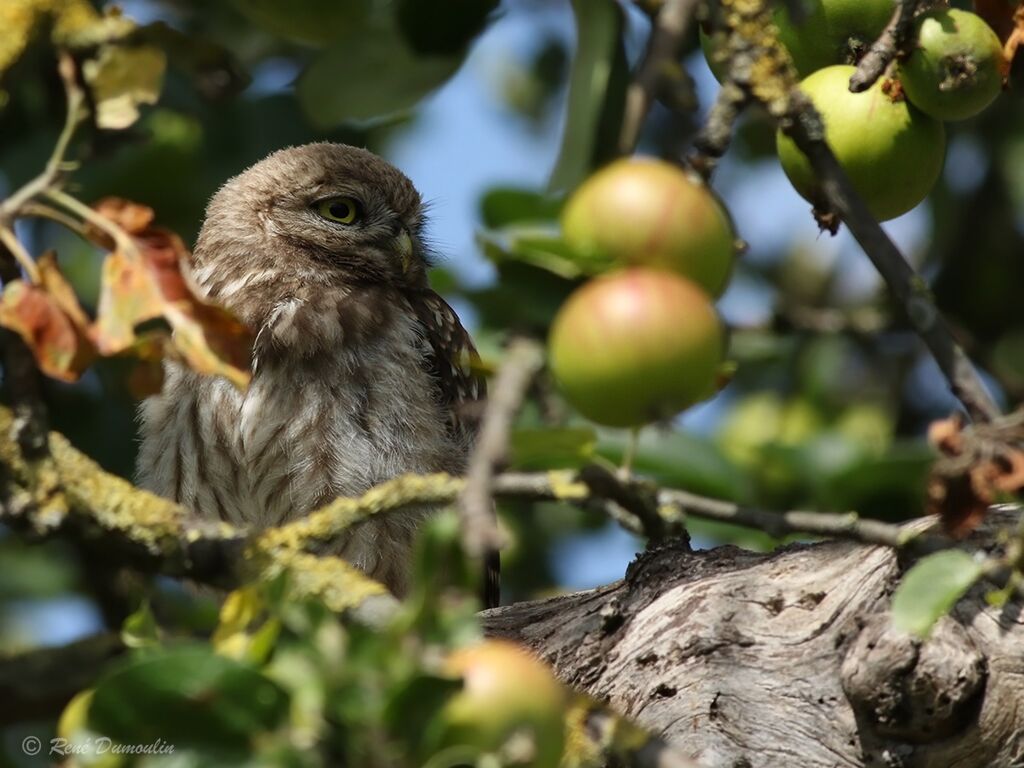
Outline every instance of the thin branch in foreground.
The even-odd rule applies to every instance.
[[[655,18],[646,55],[627,91],[618,149],[621,154],[630,154],[635,149],[643,123],[658,92],[668,85],[680,96],[673,101],[685,104],[694,100],[692,80],[678,61],[681,50],[698,5],[698,0],[666,0]]]
[[[13,230],[4,225],[0,224],[0,245],[2,245],[24,273],[28,281],[34,285],[39,285],[41,281],[41,275],[33,259],[29,253],[16,237]],[[3,279],[5,283],[20,276],[16,272],[12,275]]]
[[[919,9],[929,4],[930,0],[899,0],[892,17],[878,38],[870,47],[858,63],[856,71],[850,81],[850,91],[855,92],[862,92],[871,87],[897,57],[906,51],[911,41],[911,33],[914,19]]]
[[[480,557],[499,548],[502,544],[493,509],[492,486],[495,472],[506,459],[513,421],[522,404],[530,385],[543,363],[543,353],[535,342],[517,339],[510,345],[505,358],[494,380],[484,413],[477,442],[469,460],[466,477],[466,484],[458,502],[464,548],[471,556]]]

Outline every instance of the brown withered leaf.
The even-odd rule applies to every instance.
[[[88,331],[91,321],[81,306],[74,289],[61,272],[54,251],[47,251],[38,258],[36,264],[41,280],[41,286],[53,299],[71,320],[82,337],[88,337]]]
[[[30,285],[21,279],[7,283],[0,299],[0,325],[18,334],[32,352],[39,368],[47,375],[65,381],[76,381],[95,356],[95,351],[85,332],[85,326],[78,322],[85,317],[71,292],[72,305],[70,314],[64,305],[68,303],[66,295],[59,298],[44,285]],[[46,267],[50,284],[59,283],[58,290],[70,289],[57,269],[55,261]]]
[[[202,373],[224,376],[241,389],[248,385],[249,377],[249,359],[252,342],[248,329],[227,312],[196,297],[190,288],[181,269],[189,251],[174,232],[152,225],[152,210],[126,201],[108,199],[100,202],[99,211],[130,233],[135,249],[111,251],[104,262],[98,316],[93,332],[97,347],[105,354],[116,354],[129,349],[137,341],[136,328],[146,322],[162,319],[172,328],[171,346],[191,368]]]
[[[105,218],[115,223],[130,235],[137,235],[147,230],[155,222],[155,213],[152,208],[120,197],[109,196],[101,199],[94,204],[93,208]],[[113,245],[108,236],[102,231],[91,226],[87,228],[87,233],[93,240],[110,249]]]
[[[1024,488],[1024,413],[1018,413],[987,424],[965,426],[962,417],[956,416],[933,423],[929,430],[929,440],[940,454],[931,472],[927,492],[928,511],[939,516],[946,531],[956,537],[966,536],[982,522],[991,506],[1021,493]]]

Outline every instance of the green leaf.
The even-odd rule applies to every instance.
[[[549,184],[551,190],[567,190],[573,188],[586,177],[594,166],[613,157],[624,100],[625,88],[628,81],[628,69],[622,39],[624,20],[622,10],[614,0],[573,0],[577,31],[577,48],[570,75],[566,122],[560,153]]]
[[[385,707],[384,721],[398,738],[402,740],[409,754],[418,754],[424,760],[436,748],[441,725],[439,716],[444,706],[463,686],[462,680],[427,674],[419,674],[396,687]]]
[[[90,728],[123,743],[146,744],[161,740],[174,745],[176,750],[197,749],[236,754],[247,752],[255,736],[277,726],[288,712],[288,697],[278,685],[251,667],[215,654],[207,647],[183,646],[129,661],[104,677],[97,686],[89,712]]]
[[[899,630],[926,638],[939,618],[947,614],[957,602],[985,572],[985,564],[966,552],[956,549],[939,552],[922,558],[906,574],[895,592],[892,603],[893,624]]]
[[[589,275],[599,273],[607,262],[589,261],[580,258],[563,242],[559,233],[552,225],[512,225],[502,230],[477,233],[477,241],[485,256],[495,264],[509,261],[526,263],[568,280],[574,280]]]
[[[397,0],[396,13],[397,24],[408,44],[417,54],[440,55],[454,54],[464,50],[485,27],[489,16],[498,4],[498,0],[432,0],[428,2],[421,0]]]
[[[143,601],[139,608],[132,614],[126,618],[122,625],[121,638],[125,645],[130,648],[138,648],[158,645],[160,641],[160,630],[148,601]]]
[[[339,39],[364,23],[372,7],[372,0],[332,0],[328,3],[317,0],[292,0],[286,3],[276,0],[233,0],[233,5],[251,21],[273,35],[309,45],[323,45]]]
[[[86,60],[82,67],[82,74],[90,89],[95,108],[95,123],[100,128],[117,130],[129,127],[139,118],[139,105],[156,103],[161,93],[167,62],[166,53],[153,46],[138,46],[106,45],[101,48],[96,58]]]
[[[515,328],[523,332],[532,332],[538,335],[545,335],[552,318],[577,283],[552,272],[521,261],[498,262],[498,275],[492,287],[465,292],[478,311],[484,327],[493,328]]]
[[[685,432],[675,430],[669,431],[647,428],[640,431],[634,466],[639,473],[649,476],[661,485],[682,488],[698,494],[736,501],[744,501],[752,496],[751,479],[723,454],[719,448],[710,440]],[[602,431],[597,450],[599,454],[616,463],[621,462],[627,439],[621,430]]]
[[[483,196],[480,203],[480,214],[484,226],[494,229],[517,223],[553,221],[557,219],[565,200],[547,195],[528,189],[509,187],[496,187],[487,191]]]
[[[462,57],[415,56],[394,27],[386,23],[376,22],[359,29],[357,33],[349,34],[319,55],[299,78],[296,91],[300,104],[313,123],[322,128],[334,126],[350,121],[366,120],[392,115],[412,108],[426,95],[444,83],[461,65]]]
[[[565,428],[519,429],[512,433],[510,444],[510,464],[512,468],[528,471],[558,468],[577,468],[582,466],[592,458],[597,439],[594,429],[583,427],[581,428]]]

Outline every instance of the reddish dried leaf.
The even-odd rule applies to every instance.
[[[954,414],[950,418],[933,422],[929,427],[928,434],[929,442],[941,452],[948,455],[959,455],[962,451],[962,444],[961,431],[963,427],[963,418],[958,414]]]
[[[928,508],[931,513],[939,515],[946,531],[957,537],[966,536],[980,524],[992,505],[1024,490],[1024,434],[1018,419],[1012,418],[965,427],[961,416],[954,416],[949,419],[933,423],[929,430],[929,439],[941,454],[933,468],[928,487]]]
[[[997,466],[997,470],[991,477],[991,486],[996,493],[1006,495],[1020,493],[1024,488],[1024,452],[1018,449],[1004,453],[993,462]]]
[[[0,299],[0,324],[19,335],[32,352],[40,369],[48,375],[66,381],[75,381],[94,357],[94,351],[73,318],[68,315],[57,299],[42,287],[31,285],[21,280],[14,280],[6,286]],[[54,273],[59,274],[53,264]]]
[[[137,325],[161,316],[163,305],[154,280],[142,261],[136,256],[131,256],[115,250],[107,256],[102,267],[101,290],[96,322],[93,333],[94,340],[100,352],[105,355],[117,354],[129,348],[135,340],[134,330]]]
[[[40,256],[37,260],[37,266],[41,280],[41,286],[52,298],[74,324],[83,337],[87,335],[91,321],[82,308],[73,288],[60,271],[54,251],[48,251]]]
[[[1024,40],[1024,6],[1013,0],[974,0],[975,12],[985,20],[1003,43],[1003,54],[1002,73],[1004,78],[1008,77],[1011,65],[1018,49]]]
[[[940,517],[945,531],[950,535],[957,538],[965,537],[983,521],[988,509],[990,502],[979,498],[976,493],[970,477],[965,475],[946,477],[933,475],[929,481],[927,496],[927,511]]]
[[[137,235],[146,231],[153,223],[155,219],[155,211],[151,208],[119,197],[105,197],[93,205],[94,209],[103,216],[116,224],[130,235]]]
[[[97,344],[105,354],[114,354],[128,349],[136,341],[135,328],[146,321],[164,318],[174,331],[171,343],[188,365],[198,372],[224,376],[240,387],[247,386],[249,378],[249,362],[252,339],[247,328],[227,312],[204,302],[194,295],[182,271],[188,252],[180,238],[169,230],[152,226],[146,216],[134,210],[130,202],[109,202],[103,212],[120,224],[127,221],[133,228],[133,240],[138,250],[127,253],[115,250],[108,256],[104,265],[98,319],[95,329]]]

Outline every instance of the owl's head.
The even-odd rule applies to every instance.
[[[302,280],[327,283],[337,280],[411,287],[425,287],[427,265],[422,241],[423,209],[420,195],[406,176],[389,163],[366,150],[342,144],[316,143],[277,151],[225,183],[210,202],[193,258],[193,273],[200,284],[214,297],[230,300],[231,287],[248,285],[257,279]]]

